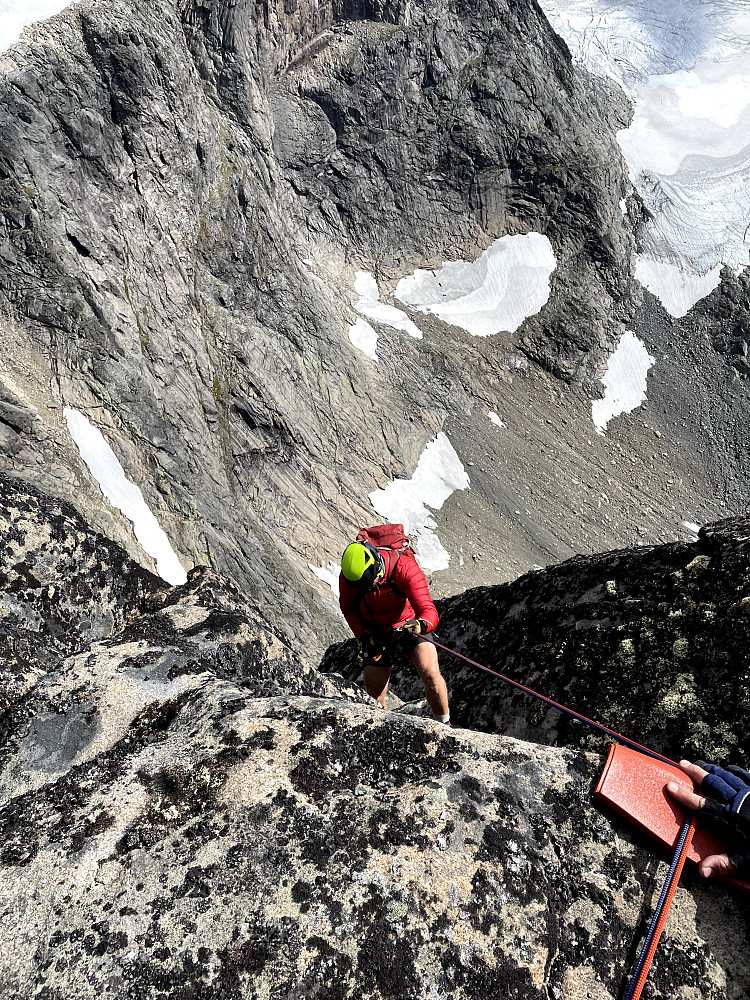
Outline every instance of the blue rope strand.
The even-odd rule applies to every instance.
[[[683,826],[672,861],[669,871],[663,886],[659,901],[656,908],[632,977],[623,1000],[632,1000],[633,995],[661,914],[667,895],[672,884],[681,853],[691,824],[691,818],[688,818]]]

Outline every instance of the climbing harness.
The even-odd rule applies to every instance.
[[[639,1000],[644,985],[684,866],[696,828],[696,819],[694,814],[687,818],[680,834],[670,868],[626,993],[623,1000]],[[451,655],[466,662],[579,721],[611,737],[623,745],[664,763],[677,767],[674,761],[561,704],[550,698],[439,643],[431,636],[426,636],[427,640]]]

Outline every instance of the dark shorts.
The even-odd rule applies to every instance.
[[[364,664],[371,663],[375,666],[392,669],[408,663],[414,649],[420,644],[431,641],[425,637],[404,632],[398,634],[386,644],[383,654],[376,660],[367,660]]]

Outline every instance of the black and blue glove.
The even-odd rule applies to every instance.
[[[734,850],[730,850],[728,857],[739,873],[745,875],[750,874],[750,772],[740,767],[732,766],[726,769],[701,761],[695,761],[696,765],[708,773],[701,783],[701,791],[705,797],[705,803],[701,814],[719,822],[732,837]]]

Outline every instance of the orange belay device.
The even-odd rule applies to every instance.
[[[689,812],[673,799],[666,790],[667,782],[675,782],[692,791],[693,783],[679,767],[648,757],[625,746],[612,743],[607,761],[595,791],[595,795],[637,826],[665,846],[674,850]],[[726,846],[717,835],[698,824],[687,854],[688,860],[698,863],[710,855],[726,853]],[[750,882],[733,878],[722,878],[725,882],[750,894]]]

